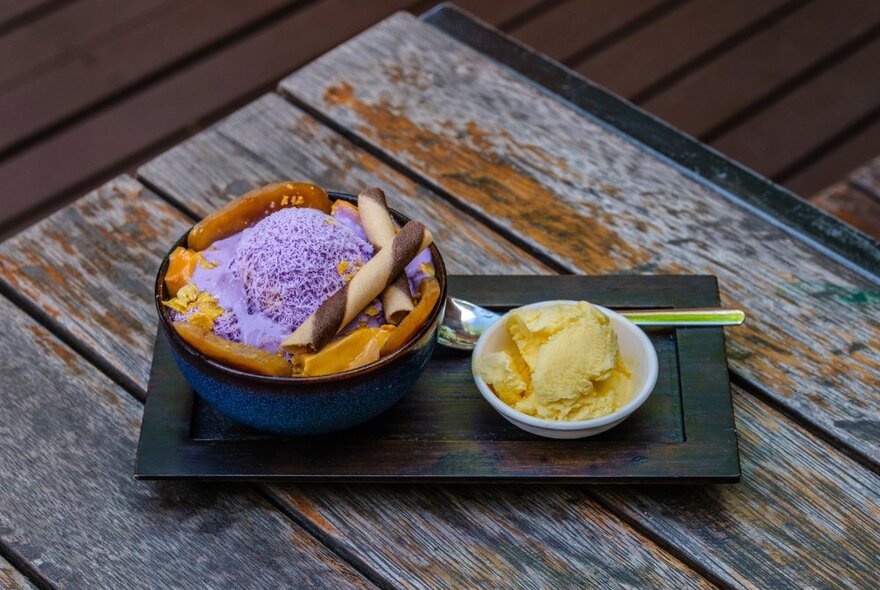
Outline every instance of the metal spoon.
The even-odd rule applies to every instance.
[[[453,297],[448,297],[444,317],[439,330],[438,341],[441,345],[460,350],[472,350],[481,334],[492,324],[499,319],[501,315],[472,303]],[[683,327],[739,325],[745,321],[745,314],[742,310],[717,308],[694,308],[690,309],[665,309],[617,311],[622,315],[639,326]]]

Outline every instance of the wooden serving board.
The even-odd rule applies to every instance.
[[[734,482],[739,480],[740,468],[730,394],[723,330],[719,328],[648,329],[659,358],[659,380],[649,400],[623,424],[594,438],[570,441],[548,440],[527,433],[508,423],[483,400],[471,379],[470,355],[439,348],[416,386],[393,409],[363,425],[341,433],[296,439],[257,431],[230,421],[199,398],[180,374],[162,335],[157,338],[135,470],[137,479],[217,479],[305,481],[466,482],[560,482],[655,483]],[[714,276],[596,276],[452,276],[449,280],[449,293],[500,311],[545,299],[583,299],[614,308],[718,306],[718,289]]]

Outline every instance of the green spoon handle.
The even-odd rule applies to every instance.
[[[741,325],[745,320],[745,312],[735,309],[709,308],[693,308],[689,309],[664,309],[619,311],[619,313],[637,325],[646,326],[658,325],[669,326],[712,326]]]

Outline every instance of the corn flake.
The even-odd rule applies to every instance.
[[[190,314],[187,319],[191,323],[204,329],[211,330],[215,319],[222,315],[224,311],[217,303],[218,299],[206,291],[199,292],[195,284],[190,283],[179,289],[176,297],[162,303],[166,306],[183,314]]]

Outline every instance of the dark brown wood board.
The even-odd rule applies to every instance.
[[[546,440],[524,432],[504,420],[481,398],[472,380],[469,355],[439,350],[411,392],[386,414],[349,431],[317,437],[285,437],[255,432],[229,422],[196,397],[175,366],[166,341],[158,335],[135,472],[139,479],[219,479],[300,481],[467,482],[515,482],[612,483],[738,481],[739,466],[722,329],[715,328],[679,330],[655,329],[647,331],[658,353],[660,374],[653,393],[646,403],[623,424],[594,438],[570,441]],[[689,276],[502,276],[454,276],[449,279],[451,294],[500,310],[550,298],[585,300],[616,308],[717,306],[717,283],[713,277]]]
[[[112,31],[88,42],[79,51],[70,51],[56,57],[36,74],[19,81],[0,93],[0,116],[5,122],[0,131],[0,152],[5,152],[11,147],[88,110],[98,104],[178,62],[251,26],[257,21],[272,16],[292,0],[257,0],[246,2],[234,0],[191,0],[187,2],[173,2],[121,30]],[[130,10],[134,3],[116,3],[122,6]],[[63,93],[56,92],[57,88],[65,88]]]

